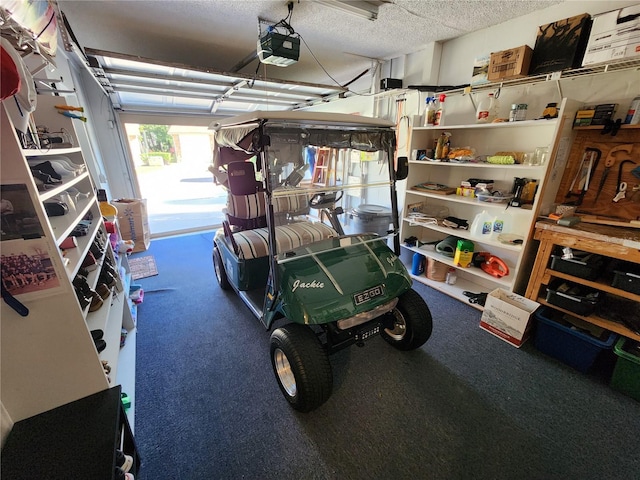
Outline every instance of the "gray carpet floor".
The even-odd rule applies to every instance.
[[[610,388],[605,374],[583,374],[537,351],[530,340],[518,350],[479,328],[480,312],[420,284],[414,287],[427,301],[434,319],[433,337],[419,350],[400,353],[378,338],[331,356],[335,389],[329,401],[315,411],[304,415],[291,409],[280,393],[269,362],[269,334],[234,293],[221,291],[214,277],[211,259],[212,232],[152,241],[150,250],[136,255],[154,255],[160,275],[139,280],[146,293],[138,311],[136,394],[136,441],[143,461],[137,480],[286,479],[640,479],[640,403]]]

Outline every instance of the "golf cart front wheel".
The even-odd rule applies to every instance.
[[[215,275],[218,282],[222,290],[230,290],[231,286],[226,273],[221,255],[218,247],[214,245],[213,252],[213,260]]]
[[[432,318],[431,313],[424,299],[414,290],[410,289],[400,296],[395,308],[388,314],[388,319],[393,325],[382,330],[381,335],[385,340],[399,350],[411,350],[416,349],[423,345],[430,337],[432,332]]]
[[[317,408],[329,398],[332,392],[333,379],[331,367],[327,353],[314,332],[307,326],[291,323],[275,330],[271,336],[270,343],[271,363],[280,388],[284,396],[293,408],[302,412],[308,412]]]

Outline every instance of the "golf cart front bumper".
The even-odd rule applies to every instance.
[[[365,341],[379,335],[382,329],[387,328],[393,328],[393,321],[389,313],[394,309],[398,301],[397,298],[368,312],[361,313],[350,318],[323,325],[327,337],[326,342],[326,346],[327,350],[330,354],[355,344],[359,346],[363,346]]]

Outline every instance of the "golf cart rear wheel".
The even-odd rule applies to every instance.
[[[431,313],[424,299],[414,290],[410,289],[401,295],[395,308],[388,314],[393,322],[393,328],[386,328],[381,331],[381,336],[389,343],[399,350],[411,350],[416,349],[423,345],[430,337],[432,332],[432,318]]]
[[[215,275],[218,282],[222,290],[230,290],[231,286],[226,273],[221,255],[217,246],[214,246],[213,251],[213,260]]]
[[[294,409],[303,412],[308,412],[315,409],[324,403],[331,395],[333,382],[332,371],[327,352],[314,332],[307,326],[291,323],[273,331],[270,342],[271,363],[280,388],[286,399]]]

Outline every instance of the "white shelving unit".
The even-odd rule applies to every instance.
[[[65,178],[62,184],[46,190],[39,190],[29,168],[29,160],[45,161],[62,156],[76,165],[86,165],[82,148],[39,150],[22,149],[19,139],[4,106],[0,104],[2,153],[1,172],[3,185],[24,185],[43,233],[39,239],[3,237],[3,252],[22,252],[33,254],[35,248],[45,250],[57,279],[57,287],[17,297],[29,310],[28,316],[22,317],[6,303],[2,303],[1,346],[2,377],[0,390],[2,403],[14,423],[120,384],[129,396],[133,397],[135,385],[135,323],[132,316],[128,296],[129,269],[126,257],[117,257],[111,248],[95,194],[95,185],[87,170],[76,176]],[[125,269],[125,279],[118,278],[110,296],[97,311],[88,312],[89,307],[81,308],[72,283],[95,240],[99,241],[105,252],[97,258],[98,268],[89,274],[87,282],[92,289],[98,284],[100,271],[106,262]],[[74,120],[58,114],[54,106],[67,103],[64,96],[38,95],[36,111],[32,114],[36,125],[46,125],[51,132],[64,130],[78,144]],[[48,217],[42,204],[72,188],[84,194],[65,215]],[[89,217],[91,221],[86,235],[77,237],[77,247],[63,252],[59,247],[80,221]],[[102,329],[107,347],[99,354],[89,332]],[[122,328],[127,330],[126,350],[119,347]],[[112,370],[107,379],[101,361],[107,361]],[[133,425],[132,407],[129,411],[129,421]]]
[[[473,147],[477,156],[492,155],[501,151],[533,152],[537,147],[548,147],[550,154],[546,165],[538,166],[521,164],[507,165],[468,162],[464,163],[411,160],[401,223],[401,240],[413,236],[426,245],[415,247],[402,246],[410,258],[416,252],[457,269],[457,282],[453,285],[431,280],[424,275],[414,276],[414,280],[419,281],[462,301],[469,302],[463,291],[488,292],[498,287],[523,294],[528,280],[529,249],[535,221],[541,210],[550,208],[556,193],[568,155],[572,137],[571,124],[579,102],[563,99],[557,119],[465,125],[450,125],[431,127],[415,127],[411,130],[409,151],[429,149],[443,132],[449,132],[452,148]],[[475,198],[426,192],[412,189],[415,185],[426,182],[438,183],[454,188],[470,178],[494,180],[494,191],[511,192],[515,177],[537,179],[538,185],[534,203],[526,208],[513,207],[506,203],[482,202]],[[421,202],[425,210],[448,210],[448,215],[467,220],[470,227],[475,215],[485,210],[493,216],[504,217],[506,233],[518,234],[524,238],[521,245],[502,243],[496,238],[483,239],[473,236],[470,230],[450,228],[438,223],[421,222],[409,217],[407,206]],[[474,251],[488,252],[503,260],[509,268],[509,275],[497,278],[476,267],[461,268],[454,265],[453,260],[435,251],[433,243],[450,235],[474,241]]]

